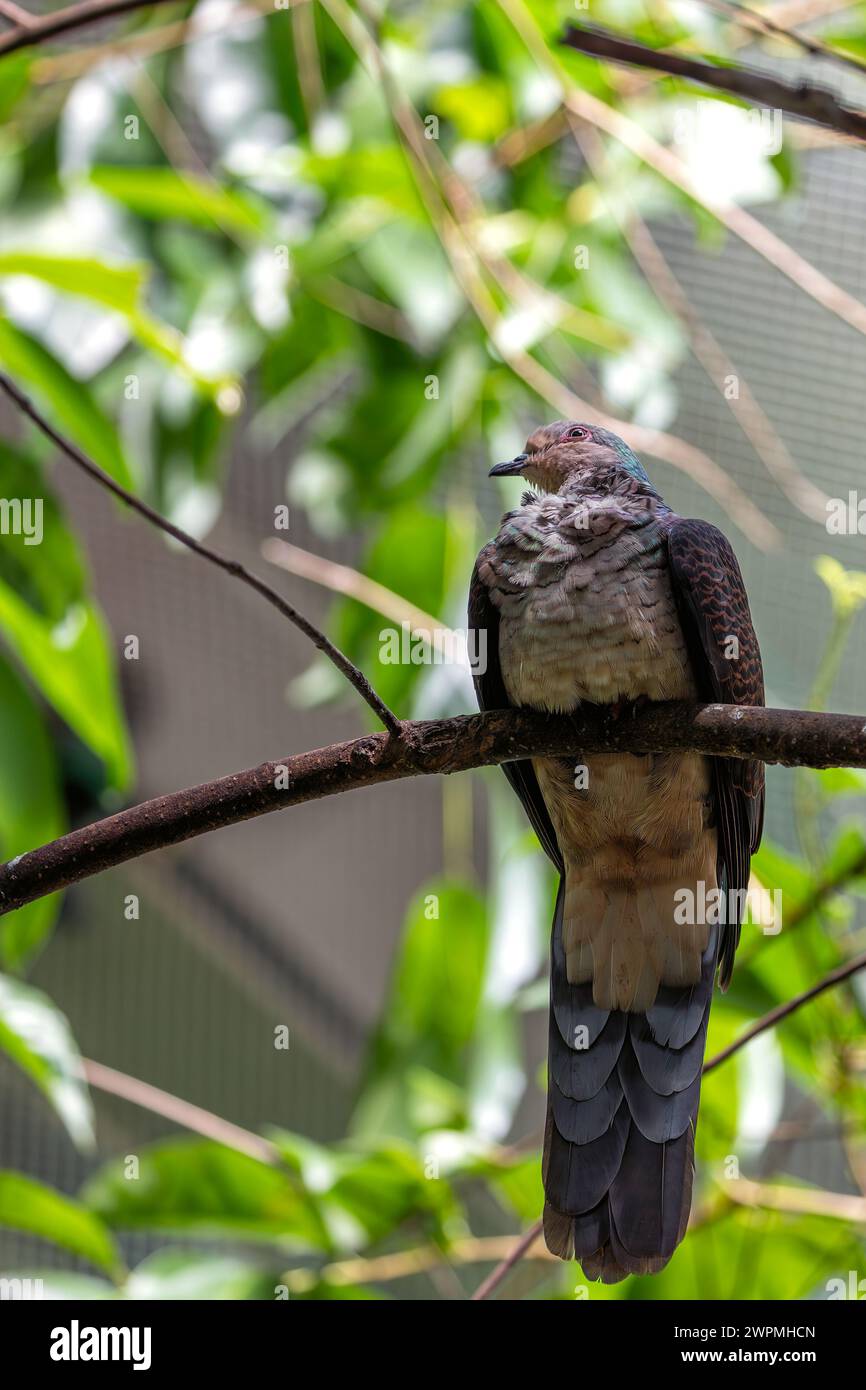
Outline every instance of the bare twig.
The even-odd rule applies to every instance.
[[[609,416],[586,402],[528,352],[513,345],[504,329],[504,319],[481,274],[474,246],[463,225],[451,214],[432,170],[428,142],[423,139],[415,110],[397,87],[377,43],[344,0],[322,0],[326,7],[362,60],[371,76],[382,85],[397,129],[415,175],[417,187],[461,291],[507,365],[530,389],[566,417],[591,421],[617,433],[636,451],[650,453],[687,473],[721,504],[747,537],[761,549],[770,550],[781,546],[781,533],[726,472],[701,450],[677,436]],[[866,333],[866,308],[862,309]]]
[[[0,867],[0,914],[147,853],[244,820],[339,793],[414,776],[454,773],[534,756],[574,757],[576,748],[583,753],[692,751],[711,756],[754,758],[785,765],[866,766],[866,723],[863,716],[745,707],[670,703],[649,705],[627,721],[615,720],[591,707],[567,716],[547,716],[524,710],[506,710],[440,720],[402,723],[399,741],[381,733],[295,755],[142,803],[75,831]]]
[[[785,914],[784,925],[786,933],[810,918],[828,899],[845,890],[846,885],[852,880],[866,875],[866,849],[863,849],[852,861],[837,866],[832,873],[818,880],[804,898]],[[757,952],[757,948],[745,949],[741,948],[737,957],[740,968],[750,962]],[[778,934],[768,935],[768,940],[778,939]]]
[[[862,77],[866,74],[866,67],[857,57],[829,46],[820,39],[805,35],[785,27],[766,14],[761,14],[734,0],[699,0],[704,4],[726,15],[736,24],[755,32],[789,41],[811,56],[825,59],[854,70]]]
[[[708,1073],[724,1062],[757,1036],[773,1027],[819,994],[848,979],[861,969],[866,968],[866,953],[862,953],[830,973],[805,991],[770,1011],[748,1028],[746,1032],[704,1064],[703,1073]]]
[[[266,1139],[202,1108],[150,1084],[100,1063],[87,1059],[82,1059],[85,1078],[90,1086],[123,1099],[150,1112],[161,1116],[186,1129],[265,1163],[275,1165],[280,1162],[278,1150]]]
[[[684,326],[693,352],[709,379],[720,393],[766,468],[793,503],[810,519],[825,522],[827,496],[806,478],[797,467],[786,446],[747,383],[690,302],[646,224],[633,207],[621,210],[618,199],[607,198],[607,205],[634,257],[659,300]],[[603,190],[604,147],[597,130],[567,113],[572,132],[599,187]],[[736,376],[739,391],[732,397],[725,391],[726,382]]]
[[[36,21],[36,17],[16,4],[13,0],[0,0],[0,16],[16,26],[31,28]]]
[[[543,1221],[539,1220],[528,1229],[514,1246],[512,1250],[480,1285],[471,1296],[471,1301],[483,1301],[492,1294],[514,1266],[525,1257],[542,1232]]]
[[[294,1292],[306,1292],[322,1279],[330,1284],[343,1285],[376,1283],[402,1279],[441,1268],[445,1260],[461,1266],[503,1259],[509,1254],[514,1236],[489,1236],[457,1239],[450,1244],[446,1252],[431,1244],[390,1252],[383,1255],[340,1260],[316,1270],[308,1269],[287,1270],[281,1280]],[[548,1263],[556,1262],[556,1257],[543,1247],[537,1250],[525,1252],[523,1257]]]
[[[326,655],[367,703],[391,734],[399,736],[400,721],[376,693],[363,673],[316,627],[275,590],[237,561],[222,555],[184,531],[126,489],[90,459],[73,443],[60,434],[41,414],[28,398],[5,373],[0,372],[0,387],[32,422],[83,471],[156,527],[261,595]]]
[[[794,87],[767,74],[739,66],[720,67],[667,50],[656,50],[604,30],[570,25],[562,39],[565,45],[602,60],[644,67],[734,95],[758,105],[784,111],[798,118],[811,121],[862,141],[866,139],[866,112],[843,105],[830,90],[804,84]]]
[[[203,40],[214,34],[232,33],[241,26],[274,14],[274,0],[245,0],[226,14],[221,8],[195,12],[187,18],[146,29],[126,33],[107,41],[77,48],[68,52],[41,57],[35,62],[32,71],[32,79],[37,85],[72,79],[86,72],[92,67],[113,57],[144,57]],[[287,0],[291,7],[301,0]]]
[[[795,1187],[789,1184],[774,1184],[741,1178],[727,1181],[723,1189],[738,1204],[799,1215],[816,1215],[866,1225],[866,1198],[855,1194],[840,1193],[809,1187]]]
[[[417,636],[435,650],[445,653],[455,651],[458,634],[447,625],[410,602],[394,591],[352,568],[324,558],[302,548],[276,538],[270,538],[262,543],[261,552],[265,559],[289,573],[320,585],[330,591],[353,599],[393,622],[408,626],[413,637]]]
[[[576,116],[610,135],[668,182],[694,200],[731,232],[783,274],[803,292],[862,334],[866,334],[866,306],[820,271],[783,240],[739,205],[726,198],[709,194],[699,186],[692,173],[673,151],[663,145],[647,130],[619,110],[574,83],[555,54],[548,46],[523,0],[499,0],[499,4],[543,70],[551,74],[561,86],[563,104]]]
[[[65,9],[41,16],[33,16],[30,23],[18,22],[16,26],[0,37],[0,56],[32,46],[57,36],[106,19],[129,13],[142,8],[165,4],[178,3],[178,0],[82,0],[82,3],[71,5]]]

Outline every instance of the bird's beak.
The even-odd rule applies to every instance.
[[[521,474],[528,457],[526,453],[520,454],[510,461],[499,463],[490,469],[488,476],[515,476]]]

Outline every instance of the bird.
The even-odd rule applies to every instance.
[[[610,1283],[663,1270],[684,1236],[690,1215],[701,1076],[714,980],[727,989],[740,936],[751,858],[760,844],[764,810],[764,764],[679,751],[639,755],[623,752],[580,753],[573,756],[523,759],[501,765],[559,878],[551,937],[547,1104],[542,1163],[545,1243],[554,1255],[580,1262],[585,1278]],[[711,523],[678,515],[664,502],[635,453],[620,437],[599,425],[560,420],[532,432],[522,453],[490,470],[490,476],[520,476],[531,486],[475,560],[467,618],[480,654],[472,677],[481,710],[520,708],[562,715],[597,706],[613,721],[651,701],[683,700],[764,705],[763,666],[741,571],[729,540]]]

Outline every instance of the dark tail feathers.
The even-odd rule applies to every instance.
[[[568,983],[562,939],[563,886],[559,887],[552,937],[548,1099],[543,1165],[545,1195],[544,1232],[549,1250],[564,1259],[577,1258],[587,1278],[614,1284],[630,1274],[656,1273],[666,1265],[685,1233],[690,1212],[701,1073],[718,947],[717,927],[703,956],[701,981],[684,989],[662,986],[652,1007],[645,1015],[603,1010],[593,1005],[591,984],[572,985]]]

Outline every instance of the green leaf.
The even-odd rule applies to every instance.
[[[353,1132],[370,1137],[384,1132],[408,1137],[441,1124],[443,1116],[429,1112],[430,1086],[418,1090],[417,1079],[429,1072],[465,1088],[471,1063],[470,1047],[480,1009],[490,929],[484,904],[478,894],[457,883],[433,882],[411,903],[383,1015],[370,1049],[360,1100],[353,1121]]]
[[[175,1139],[147,1147],[139,1154],[140,1170],[138,1178],[127,1178],[121,1160],[112,1161],[87,1183],[83,1195],[87,1205],[113,1227],[128,1229],[173,1230],[220,1236],[231,1234],[307,1249],[328,1249],[329,1239],[316,1202],[295,1175],[212,1142]]]
[[[854,768],[826,768],[822,769],[808,769],[809,775],[815,779],[825,793],[832,797],[839,797],[850,794],[861,796],[866,792],[866,771]]]
[[[41,1290],[38,1296],[43,1301],[118,1300],[123,1296],[117,1286],[102,1279],[72,1271],[62,1270],[37,1270],[9,1273],[2,1277],[9,1279],[17,1278],[34,1281]]]
[[[92,300],[127,317],[135,313],[139,306],[140,297],[148,275],[148,267],[140,262],[115,265],[91,258],[60,256],[46,253],[14,250],[0,250],[0,275],[22,275],[35,278],[65,292]]]
[[[449,1184],[441,1177],[427,1177],[416,1154],[393,1145],[360,1157],[349,1165],[327,1194],[328,1203],[341,1207],[358,1223],[369,1244],[380,1240],[411,1217],[432,1219],[440,1232],[443,1216],[455,1206]]]
[[[183,336],[173,327],[149,313],[143,301],[151,267],[142,262],[112,264],[90,258],[56,256],[44,253],[10,250],[0,252],[0,275],[27,275],[64,292],[87,299],[123,315],[133,337],[144,347],[168,362],[196,385],[200,390],[220,403],[226,399],[222,394],[224,388],[235,385],[233,377],[210,378],[198,372],[187,361]]]
[[[135,491],[135,480],[126,459],[115,427],[97,405],[85,383],[75,380],[60,363],[35,339],[6,319],[0,318],[0,363],[16,381],[32,389],[39,403],[47,409],[54,423],[113,478],[127,489]]]
[[[42,1237],[84,1258],[113,1275],[118,1273],[120,1262],[113,1238],[100,1219],[73,1200],[24,1175],[3,1170],[0,1174],[0,1225]]]
[[[738,1208],[721,1220],[711,1221],[688,1234],[668,1266],[659,1274],[629,1281],[631,1297],[660,1300],[753,1300],[786,1301],[803,1299],[812,1294],[826,1299],[828,1281],[862,1265],[862,1247],[851,1230],[838,1220],[816,1217],[795,1217],[760,1209]],[[590,1298],[597,1296],[593,1285]]]
[[[0,499],[30,499],[31,506],[41,501],[41,512],[31,511],[29,517],[31,536],[29,540],[23,527],[16,533],[14,527],[0,528],[0,579],[8,583],[35,608],[54,621],[59,623],[70,604],[82,599],[86,594],[85,571],[77,542],[68,527],[60,506],[45,484],[41,470],[35,462],[19,451],[0,441]],[[39,535],[39,544],[28,543]],[[51,556],[50,564],[45,562],[44,556]],[[22,511],[22,522],[29,518]]]
[[[34,55],[28,51],[9,55],[0,61],[0,121],[5,122],[28,89],[30,80],[29,74]]]
[[[268,1269],[254,1261],[233,1256],[163,1249],[149,1256],[130,1273],[123,1291],[128,1299],[149,1301],[170,1300],[174,1301],[195,1300],[232,1301],[274,1299],[281,1272],[278,1268]]]
[[[6,659],[0,656],[0,858],[9,859],[58,837],[66,829],[55,751],[32,697]],[[6,968],[18,969],[29,959],[51,929],[60,905],[60,895],[54,894],[19,909],[0,920],[0,961]]]
[[[48,997],[40,991],[15,979],[0,975],[0,1047],[36,1084],[49,1100],[75,1143],[83,1148],[91,1148],[94,1142],[92,1108],[79,1053],[67,1020]]]
[[[359,566],[364,575],[397,593],[422,611],[438,617],[444,605],[449,580],[448,555],[449,526],[445,516],[426,511],[419,506],[407,505],[392,512]],[[403,708],[424,667],[419,660],[402,661],[403,641],[398,624],[354,600],[343,600],[336,606],[334,623],[337,644],[371,674],[371,679],[384,700],[394,709]],[[401,660],[393,660],[388,636],[395,632]],[[410,653],[425,654],[424,644],[419,639],[409,645]]]
[[[100,166],[90,170],[90,181],[105,194],[121,203],[138,216],[158,221],[178,220],[231,236],[237,233],[260,233],[266,229],[269,219],[266,207],[248,194],[221,186],[215,181],[164,167]]]
[[[426,1169],[414,1148],[396,1143],[377,1144],[366,1150],[352,1150],[344,1146],[326,1147],[314,1144],[305,1138],[276,1128],[268,1132],[271,1139],[308,1188],[317,1193],[321,1210],[337,1246],[354,1249],[380,1240],[412,1217],[422,1219],[429,1233],[446,1242],[449,1224],[457,1217],[458,1207],[450,1182]]]
[[[37,545],[10,527],[0,540],[0,631],[58,712],[105,763],[116,785],[123,785],[129,774],[129,756],[107,632],[95,606],[88,600],[85,570],[77,544],[58,505],[31,458],[0,443],[0,495],[8,499],[28,499],[41,503]],[[54,827],[10,852],[20,852],[61,832]],[[8,795],[18,797],[18,789],[12,786]],[[36,785],[28,776],[27,786]]]
[[[121,707],[108,631],[95,605],[84,600],[71,605],[60,623],[53,623],[33,610],[9,585],[0,580],[0,631],[46,698],[86,745],[104,762],[109,781],[120,789],[130,781],[131,756]]]
[[[522,1224],[527,1225],[537,1220],[544,1207],[544,1194],[541,1169],[541,1152],[535,1152],[512,1164],[492,1167],[489,1177],[492,1187],[519,1219]]]
[[[847,570],[833,556],[823,555],[814,560],[814,569],[829,590],[834,612],[838,616],[845,618],[857,612],[866,601],[866,572]]]
[[[481,995],[488,937],[488,927],[484,905],[478,894],[458,884],[433,882],[414,900],[409,910],[385,1019],[386,1028],[398,1044],[418,1044],[425,1048],[432,1044],[443,1057],[453,1057],[471,1040]]]

